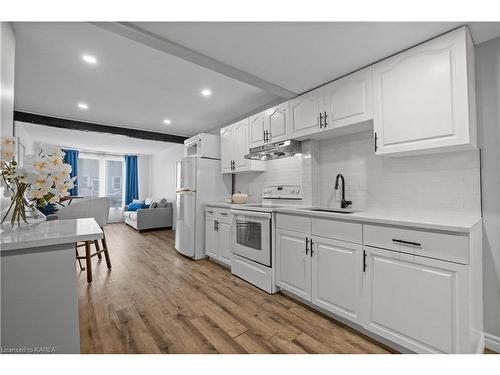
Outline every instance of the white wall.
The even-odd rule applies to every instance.
[[[25,152],[27,156],[28,155],[32,154],[33,150],[34,141],[35,141],[31,134],[26,129],[23,125],[24,123],[16,121],[15,120],[14,127],[14,132],[17,139],[25,148]]]
[[[261,201],[263,188],[265,186],[280,184],[301,185],[301,156],[293,156],[295,157],[266,161],[266,172],[252,172],[236,175],[235,180],[235,192],[240,191],[249,195],[249,202],[257,202]]]
[[[252,173],[236,175],[235,190],[248,193],[250,202],[260,201],[262,197],[262,189],[265,185],[280,184],[303,184],[302,189],[305,195],[307,187],[317,186],[311,199],[303,203],[307,205],[311,203],[334,207],[338,207],[340,203],[335,200],[334,185],[336,175],[342,172],[346,181],[346,199],[353,200],[353,208],[370,209],[414,210],[419,209],[455,212],[467,215],[480,215],[480,172],[478,151],[455,152],[394,158],[375,156],[373,152],[373,139],[371,130],[365,132],[314,142],[310,145],[317,150],[310,157],[316,159],[316,173],[306,166],[304,155],[291,158],[268,161],[266,171],[262,173]]]
[[[500,350],[500,149],[500,38],[497,38],[476,46],[476,78],[477,100],[478,130],[478,141],[482,151],[481,157],[482,161],[482,189],[483,211],[483,264],[484,270],[483,277],[484,299],[484,325],[486,333],[493,336],[498,340],[496,350]]]
[[[11,24],[7,22],[0,22],[0,73],[1,77],[0,98],[0,115],[1,125],[0,130],[1,136],[13,136],[13,121],[14,99],[14,81],[15,59],[15,35]]]
[[[138,155],[138,173],[139,195],[139,199],[144,199],[151,196],[152,191],[151,190],[151,155]]]
[[[416,210],[457,212],[466,215],[480,215],[480,175],[479,154],[478,150],[402,157],[386,157],[376,156],[373,151],[373,136],[371,131],[326,140],[319,142],[319,177],[320,205],[338,206],[334,192],[334,179],[339,172],[346,178],[346,199],[353,200],[353,208],[395,210]]]
[[[165,198],[173,203],[174,209],[174,214],[173,227],[175,230],[176,220],[175,221],[176,214],[175,202],[176,196],[175,190],[176,188],[176,162],[180,160],[183,157],[184,145],[180,144],[163,151],[156,153],[151,156],[151,196],[158,198]]]

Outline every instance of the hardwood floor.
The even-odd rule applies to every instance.
[[[124,224],[106,225],[106,233],[113,269],[108,271],[103,260],[93,259],[93,283],[87,284],[85,270],[79,274],[79,292],[81,353],[390,353],[390,349],[346,327],[279,293],[270,295],[234,276],[226,269],[208,260],[194,261],[180,255],[174,250],[174,232],[166,230],[139,233]]]

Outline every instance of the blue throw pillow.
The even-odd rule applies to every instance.
[[[147,205],[144,203],[132,203],[128,205],[128,211],[137,211],[138,209],[142,209],[149,208],[149,205]]]

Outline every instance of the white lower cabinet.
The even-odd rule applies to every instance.
[[[282,228],[277,228],[277,285],[283,289],[288,291],[329,311],[358,323],[360,309],[362,261],[362,245],[358,244],[316,236],[310,234]],[[293,226],[293,221],[289,221],[290,225]]]
[[[278,213],[277,220],[276,274],[279,287],[323,309],[357,324],[367,330],[407,349],[419,353],[480,353],[484,348],[484,339],[482,317],[482,272],[480,239],[482,235],[480,225],[466,233],[437,232],[350,222],[346,221],[314,218]]]
[[[232,231],[231,232],[232,222],[220,221],[218,227],[218,246],[219,244],[218,260],[230,266],[232,262],[232,253],[231,249],[232,243],[231,239]]]
[[[277,229],[276,238],[277,245],[276,252],[277,261],[276,278],[278,286],[293,293],[302,298],[309,300],[311,299],[311,264],[308,246],[306,254],[306,240],[309,241],[308,234],[282,229]]]
[[[358,323],[360,322],[360,309],[362,281],[363,256],[362,245],[313,236],[312,239],[313,243],[311,247],[313,252],[311,257],[312,263],[312,302],[316,305],[321,307],[338,315]]]
[[[230,266],[232,262],[231,239],[232,215],[229,210],[218,208],[208,207],[205,211],[206,216],[205,227],[205,252],[207,256],[224,264]]]
[[[207,216],[206,220],[205,231],[205,251],[207,256],[212,257],[217,257],[218,239],[218,234],[216,230],[215,218]]]
[[[433,353],[437,352],[452,353],[461,352],[458,346],[459,330],[459,302],[461,287],[461,275],[465,267],[464,265],[368,247],[365,247],[367,267],[366,274],[365,294],[366,328],[379,335],[419,353]]]

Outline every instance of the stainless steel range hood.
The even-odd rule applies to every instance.
[[[287,141],[282,141],[251,148],[249,154],[245,155],[245,159],[260,160],[270,160],[291,157],[297,154],[301,154],[301,142],[294,140],[285,140]]]

